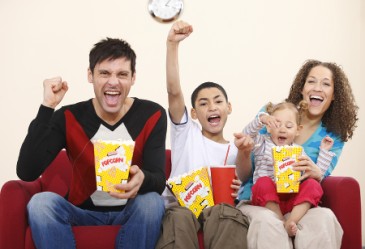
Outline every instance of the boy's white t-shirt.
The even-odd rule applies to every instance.
[[[235,165],[237,153],[237,148],[233,142],[223,144],[215,142],[207,138],[202,135],[201,126],[190,118],[185,111],[185,113],[180,124],[176,124],[170,121],[171,127],[171,155],[172,165],[170,177],[174,177],[204,166],[209,166]],[[177,202],[175,198],[166,187],[162,195],[165,201],[165,206],[167,206],[173,202]]]

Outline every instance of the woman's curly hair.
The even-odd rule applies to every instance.
[[[322,122],[328,131],[337,135],[345,142],[352,138],[358,118],[357,114],[358,108],[348,79],[341,67],[334,63],[327,62],[323,62],[316,60],[307,60],[297,74],[291,87],[288,98],[285,100],[295,104],[296,106],[303,99],[302,92],[306,80],[311,69],[317,66],[322,66],[328,68],[332,73],[334,85],[334,99],[322,118]]]

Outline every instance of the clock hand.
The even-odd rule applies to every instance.
[[[168,0],[165,5],[167,7],[168,7],[171,0]]]

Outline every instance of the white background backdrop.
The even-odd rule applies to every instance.
[[[342,65],[350,80],[359,108],[359,123],[353,139],[347,143],[334,174],[351,176],[357,179],[363,189],[365,185],[364,163],[361,155],[364,150],[362,140],[364,136],[364,101],[365,75],[365,0],[309,0],[305,1],[281,0],[277,1],[207,0],[185,0],[185,10],[180,18],[194,25],[194,33],[181,45],[180,54],[181,77],[187,104],[190,104],[190,94],[197,85],[205,81],[216,81],[226,88],[234,110],[229,118],[225,131],[226,138],[231,138],[233,132],[239,131],[267,101],[279,102],[287,96],[293,77],[307,58],[335,62]],[[130,95],[157,101],[167,108],[167,96],[165,88],[165,40],[171,25],[158,23],[149,16],[147,9],[147,0],[90,0],[86,1],[12,0],[0,0],[0,77],[1,82],[0,105],[1,126],[0,135],[2,142],[0,146],[1,165],[0,186],[10,179],[17,179],[15,171],[18,152],[30,121],[34,118],[42,99],[42,83],[44,78],[62,76],[69,84],[69,91],[61,104],[68,104],[93,97],[92,86],[87,81],[88,53],[93,44],[107,36],[127,39],[137,53],[137,80]],[[361,198],[365,199],[364,190]],[[364,231],[365,218],[362,222]]]

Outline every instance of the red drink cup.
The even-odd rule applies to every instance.
[[[236,174],[235,172],[236,166],[234,165],[225,165],[223,166],[211,166],[210,168],[211,172],[212,188],[214,202],[215,204],[224,203],[234,205],[234,198],[231,194],[235,191],[231,188],[232,182],[232,180],[236,178]]]

